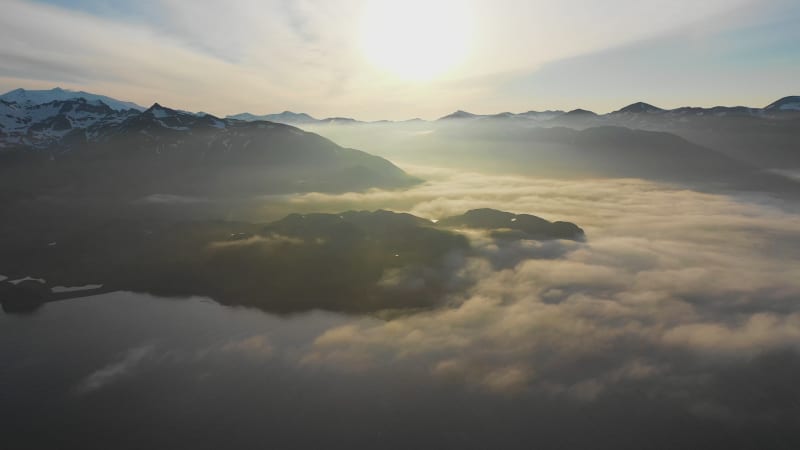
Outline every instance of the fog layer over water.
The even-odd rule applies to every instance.
[[[138,448],[190,442],[201,448],[219,447],[390,446],[529,448],[534,445],[594,448],[713,448],[796,448],[799,443],[800,391],[795,382],[800,370],[800,216],[796,205],[753,194],[742,197],[701,193],[634,179],[556,180],[484,175],[418,167],[409,171],[430,181],[405,191],[373,191],[338,195],[310,194],[265,199],[264,210],[327,211],[387,208],[433,219],[486,207],[574,222],[586,231],[587,241],[498,241],[478,232],[467,233],[478,253],[442,269],[471,287],[442,301],[441,307],[419,312],[368,317],[313,313],[278,318],[254,310],[227,308],[202,299],[170,300],[123,293],[47,305],[33,316],[0,316],[0,349],[5,356],[0,377],[6,424],[31,444],[79,443],[87,432],[98,446]],[[413,282],[414,274],[392,274],[395,283]]]

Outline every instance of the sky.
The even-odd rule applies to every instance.
[[[461,108],[475,113],[582,108],[606,113],[640,100],[662,107],[730,105],[763,106],[784,96],[800,94],[800,4],[794,0],[606,0],[549,0],[404,0],[244,0],[233,2],[173,0],[110,1],[90,0],[0,0],[0,91],[61,87],[98,93],[147,106],[155,102],[180,109],[224,115],[245,112],[263,114],[291,110],[320,117],[347,116],[365,120],[439,117]]]

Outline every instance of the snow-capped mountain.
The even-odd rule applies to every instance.
[[[39,148],[46,147],[60,140],[70,133],[78,131],[88,133],[100,127],[120,123],[130,116],[139,114],[135,109],[115,110],[100,99],[89,100],[81,97],[64,100],[55,100],[44,103],[36,103],[29,99],[23,102],[0,100],[0,148],[14,146],[29,146]]]
[[[100,101],[112,109],[118,111],[126,111],[131,109],[141,111],[145,110],[146,108],[131,102],[120,101],[107,96],[89,93],[82,91],[75,91],[58,88],[47,90],[35,90],[15,89],[0,96],[0,100],[10,103],[15,103],[21,106],[27,107],[49,103],[56,101],[66,101],[70,100],[83,99],[90,103]]]
[[[221,119],[209,114],[196,114],[164,107],[157,103],[143,111],[134,110],[116,111],[100,100],[78,98],[41,104],[0,101],[0,169],[24,176],[14,187],[36,193],[43,186],[57,186],[67,189],[83,189],[134,198],[163,192],[220,195],[322,191],[338,192],[376,187],[391,188],[407,186],[419,182],[385,159],[356,150],[341,147],[323,137],[288,125],[264,121],[248,121]],[[58,167],[69,168],[62,171],[49,169]]]
[[[210,114],[195,114],[165,107],[156,103],[140,114],[133,116],[123,123],[119,125],[123,128],[137,128],[137,131],[159,129],[167,129],[175,131],[185,131],[202,128],[216,128],[221,129],[227,126],[226,122]]]
[[[58,154],[90,144],[101,144],[118,135],[138,141],[137,148],[147,149],[165,137],[185,142],[187,138],[180,133],[191,135],[211,133],[224,140],[248,130],[250,125],[258,123],[262,127],[271,126],[265,122],[279,123],[302,127],[306,125],[368,125],[374,122],[362,122],[348,118],[317,119],[307,114],[288,111],[261,116],[245,113],[222,119],[206,113],[192,113],[163,107],[157,103],[146,109],[134,104],[119,101],[105,96],[57,89],[42,91],[14,90],[0,97],[0,149],[48,149]],[[763,108],[717,106],[712,108],[686,107],[667,110],[642,102],[634,103],[611,113],[599,115],[585,110],[508,113],[482,115],[458,111],[429,124],[457,127],[461,124],[507,125],[511,127],[548,127],[563,126],[579,130],[595,127],[620,126],[632,129],[669,132],[733,155],[741,159],[767,167],[773,167],[777,161],[786,160],[786,154],[796,155],[796,122],[800,115],[800,96],[789,96],[781,99]],[[751,152],[751,148],[764,147],[760,143],[768,142],[769,151]],[[280,132],[300,132],[290,127]],[[375,124],[393,123],[388,121],[380,121]]]

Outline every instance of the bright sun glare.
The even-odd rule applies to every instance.
[[[466,5],[469,2],[444,0],[371,0],[366,7],[361,30],[361,39],[363,51],[372,64],[401,78],[412,80],[429,80],[441,75],[454,68],[465,59],[468,50],[470,33],[469,16]]]

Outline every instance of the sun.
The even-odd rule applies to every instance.
[[[467,56],[470,38],[470,19],[466,1],[434,0],[371,0],[366,5],[361,28],[361,44],[364,54],[371,64],[400,78],[411,80],[429,80],[442,75],[458,66]]]

